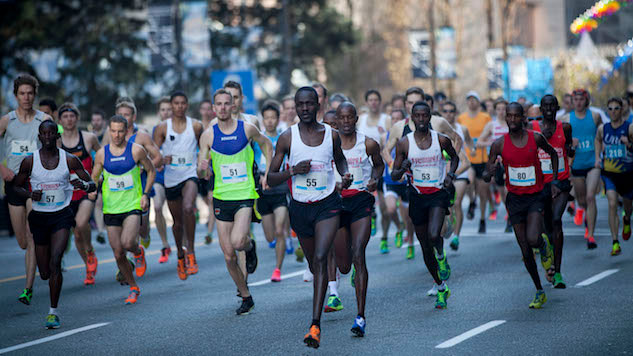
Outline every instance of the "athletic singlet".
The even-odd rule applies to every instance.
[[[575,156],[572,165],[572,169],[579,170],[593,168],[595,163],[595,150],[594,143],[597,127],[593,119],[593,115],[590,110],[587,110],[584,118],[580,119],[576,117],[575,111],[570,111],[570,124],[572,127],[572,138],[579,140],[575,150]]]
[[[253,175],[253,169],[254,155],[253,150],[246,135],[244,127],[244,121],[238,120],[235,131],[229,134],[224,134],[220,129],[217,123],[213,125],[213,141],[210,152],[212,168],[214,175],[214,182],[213,197],[220,200],[229,201],[256,199],[259,197],[255,189],[255,183]]]
[[[292,176],[290,189],[292,198],[298,202],[307,203],[313,203],[324,199],[331,195],[335,189],[335,178],[333,166],[333,153],[332,128],[328,125],[323,125],[325,129],[323,140],[321,144],[317,146],[308,146],[302,141],[299,130],[298,124],[291,125],[291,145],[288,163],[291,167],[302,161],[309,159],[311,160],[311,168],[309,174],[299,174]]]
[[[64,145],[62,139],[62,148],[67,152],[79,158],[85,170],[90,174],[92,173],[93,160],[91,155],[87,151],[84,143],[82,131],[78,129],[79,139],[78,144],[73,147],[69,147]],[[80,190],[74,190],[72,196],[72,201],[76,201],[81,199],[88,194],[84,190],[78,189]],[[74,172],[71,175],[71,180],[78,179],[78,177]]]
[[[366,143],[365,145],[366,136],[360,132],[356,132],[356,144],[349,150],[342,149],[347,162],[349,171],[353,176],[353,180],[351,184],[347,189],[343,189],[341,193],[343,198],[350,197],[362,192],[367,192],[367,182],[371,179],[372,165],[366,150]]]
[[[16,111],[12,111],[8,113],[9,122],[4,134],[4,150],[6,157],[7,167],[12,170],[16,175],[19,171],[20,165],[24,158],[31,155],[42,146],[38,138],[40,124],[44,119],[45,113],[35,110],[35,116],[31,122],[25,124],[19,120]]]
[[[102,188],[103,200],[103,214],[119,214],[141,209],[140,202],[143,193],[140,176],[140,170],[134,159],[132,151],[133,143],[128,140],[125,150],[122,155],[116,156],[110,152],[110,144],[106,145],[104,149],[103,180]]]
[[[357,125],[357,131],[368,137],[374,139],[380,146],[381,140],[381,136],[386,130],[386,123],[389,118],[389,116],[383,113],[380,113],[380,116],[376,126],[368,126],[368,122],[369,114],[364,114],[360,115]]]
[[[255,162],[260,172],[265,172],[267,164],[265,156],[261,148],[257,142],[253,142],[253,149],[255,157]],[[277,129],[275,136],[270,136],[263,132],[262,132],[265,136],[271,140],[273,151],[273,156],[276,144],[281,134],[281,130]]]
[[[391,174],[388,166],[386,164],[385,167],[385,172],[383,178],[384,183],[388,185],[402,185],[407,183],[404,181],[400,181],[396,182],[391,179]],[[410,133],[412,132],[409,126],[409,118],[408,118],[406,119],[405,120],[405,125],[403,128],[403,132],[401,136],[401,137],[405,137],[406,136]],[[392,148],[391,155],[392,159],[395,159],[395,150],[396,152],[395,146],[393,150]],[[389,140],[390,132],[387,132],[387,141]]]
[[[70,174],[65,151],[58,148],[59,152],[59,161],[55,169],[49,170],[42,166],[39,149],[33,153],[33,164],[30,178],[30,182],[32,190],[42,190],[42,196],[40,200],[32,203],[32,210],[40,212],[56,212],[61,210],[69,205],[72,197],[73,186],[70,183]]]
[[[498,120],[494,120],[493,122],[492,139],[493,142],[509,132],[509,129],[506,123],[501,124]]]
[[[475,144],[476,144],[478,139],[487,123],[491,121],[490,116],[486,113],[480,111],[474,118],[469,116],[467,112],[460,114],[457,119],[458,123],[465,127],[468,131]],[[482,147],[476,148],[475,155],[471,155],[471,150],[467,147],[466,150],[468,158],[472,164],[481,164],[487,162],[487,149]]]
[[[620,126],[614,129],[611,122],[603,125],[603,143],[604,147],[603,158],[603,169],[608,172],[619,173],[629,172],[633,171],[633,151],[627,148],[621,141],[622,136],[628,137],[630,122],[624,121]]]
[[[556,121],[556,129],[551,138],[546,138],[549,144],[556,150],[558,157],[558,180],[564,180],[569,178],[570,172],[565,145],[566,142],[563,128],[563,123],[559,121]],[[541,169],[544,176],[544,184],[553,181],[553,169],[551,159],[549,155],[546,152],[539,148],[538,153],[541,164]],[[532,121],[533,131],[542,132],[540,126],[541,121],[535,121]]]
[[[164,180],[166,188],[171,188],[188,179],[197,177],[197,164],[196,159],[198,147],[192,120],[190,117],[186,117],[186,125],[185,129],[182,133],[178,133],[173,130],[172,119],[165,120],[167,128],[166,133],[165,140],[162,146],[166,156],[172,156],[172,162],[165,166]]]
[[[527,144],[523,147],[517,147],[513,144],[509,134],[504,135],[504,143],[503,150],[501,155],[505,172],[505,179],[508,192],[519,195],[532,194],[542,191],[544,178],[541,169],[541,164],[539,158],[533,131],[527,130],[528,139]]]
[[[437,132],[430,130],[431,144],[428,149],[421,149],[416,142],[413,131],[407,135],[408,143],[408,153],[407,158],[411,163],[410,172],[408,175],[410,185],[415,189],[418,194],[430,194],[439,191],[443,186],[444,180],[446,176],[446,161],[443,155]]]

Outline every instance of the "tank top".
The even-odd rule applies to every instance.
[[[528,137],[527,144],[523,147],[517,147],[513,144],[509,134],[504,135],[504,144],[502,154],[503,165],[505,170],[505,177],[507,190],[512,193],[520,195],[533,194],[542,191],[544,178],[542,172],[536,144],[533,131],[529,130],[527,132]]]
[[[505,121],[503,124],[499,122],[496,118],[493,122],[493,125],[492,140],[495,141],[510,131]]]
[[[353,176],[353,181],[347,189],[343,189],[341,193],[343,198],[350,197],[362,192],[367,192],[367,182],[371,179],[372,165],[368,155],[367,154],[365,141],[367,137],[363,134],[357,131],[356,136],[356,144],[349,150],[342,149],[347,162],[349,171]]]
[[[457,118],[458,123],[465,127],[468,131],[475,144],[476,144],[478,139],[487,123],[491,120],[490,116],[486,113],[480,110],[475,117],[470,117],[467,112],[460,114]],[[488,162],[487,151],[486,147],[479,147],[475,149],[475,154],[471,155],[471,150],[467,146],[466,150],[468,158],[472,164],[480,164]]]
[[[78,144],[73,147],[69,147],[64,145],[62,140],[62,148],[67,152],[79,158],[85,170],[90,174],[92,173],[92,169],[93,163],[92,157],[86,149],[81,131],[82,130],[77,130],[79,135],[79,140]],[[76,201],[81,199],[88,194],[83,190],[74,190],[72,196],[72,201]],[[78,177],[74,171],[71,174],[71,180],[77,179]]]
[[[415,140],[413,131],[407,135],[408,143],[408,158],[411,163],[410,172],[408,175],[410,185],[415,189],[418,194],[430,194],[438,191],[443,187],[443,183],[446,176],[446,163],[439,140],[437,132],[430,130],[431,140],[431,145],[426,149],[420,149]]]
[[[368,123],[369,114],[364,114],[360,115],[357,125],[357,131],[370,138],[374,140],[379,144],[381,143],[381,136],[386,130],[386,123],[389,118],[385,113],[381,113],[378,121],[375,126],[369,126]]]
[[[35,115],[32,121],[26,124],[19,120],[16,111],[12,111],[8,113],[9,122],[4,135],[4,151],[6,156],[7,166],[10,169],[16,174],[18,173],[22,160],[26,157],[34,154],[34,152],[41,148],[41,144],[38,138],[39,127],[46,114],[35,109]]]
[[[629,172],[633,171],[633,152],[624,145],[621,141],[622,136],[628,136],[630,122],[624,121],[620,126],[614,129],[611,122],[604,125],[603,128],[603,142],[604,146],[603,159],[603,169],[608,172],[619,173]]]
[[[308,146],[302,141],[299,130],[298,124],[291,125],[291,145],[288,165],[293,166],[304,160],[311,159],[311,168],[309,174],[295,175],[291,177],[291,194],[293,199],[299,202],[308,203],[312,203],[317,202],[326,198],[334,192],[335,188],[335,177],[333,167],[333,163],[334,159],[333,154],[332,129],[329,125],[324,125],[325,131],[322,143],[317,146]]]
[[[231,201],[253,199],[257,199],[259,196],[255,189],[255,184],[253,172],[254,153],[245,132],[243,121],[237,119],[237,123],[235,131],[229,134],[224,134],[220,129],[217,123],[213,125],[213,141],[210,152],[212,168],[214,175],[214,182],[213,197],[220,200]]]
[[[59,149],[59,161],[55,169],[49,170],[42,166],[39,149],[33,153],[33,164],[30,179],[32,190],[42,190],[43,194],[40,200],[32,203],[32,210],[40,212],[55,212],[60,211],[69,205],[72,197],[73,186],[69,183],[70,179],[70,174],[67,162],[66,153],[63,149]]]
[[[172,119],[165,120],[167,127],[165,141],[162,146],[165,156],[171,155],[172,159],[171,163],[165,166],[164,180],[166,188],[171,188],[188,179],[197,177],[197,164],[196,159],[198,147],[191,117],[186,117],[186,125],[185,129],[182,133],[178,133],[173,130]]]
[[[110,151],[110,144],[106,145],[104,149],[103,182],[102,186],[103,202],[103,214],[119,214],[141,209],[140,202],[143,193],[140,175],[140,170],[134,159],[132,151],[133,143],[128,140],[124,153],[118,156],[113,155]]]
[[[565,149],[565,141],[566,143],[563,127],[563,123],[560,121],[556,121],[556,128],[551,138],[547,138],[548,143],[556,150],[558,157],[558,180],[563,180],[568,179],[570,175],[570,171],[567,157],[567,153]],[[541,164],[541,169],[544,176],[544,184],[553,181],[553,169],[551,159],[549,155],[546,152],[539,148],[538,153]],[[540,124],[542,121],[533,120],[532,125],[533,129],[538,132],[541,132]]]
[[[578,140],[578,144],[575,151],[575,156],[572,165],[572,169],[580,170],[583,169],[590,169],[594,167],[595,153],[594,141],[597,129],[591,112],[588,108],[585,116],[582,120],[576,117],[575,111],[570,111],[570,123],[572,127],[572,137]]]

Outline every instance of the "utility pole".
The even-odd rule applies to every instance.
[[[183,87],[183,74],[182,51],[182,25],[180,15],[180,0],[176,0],[174,3],[174,37],[176,45],[176,65],[177,83],[177,87],[181,90],[186,90]]]
[[[289,17],[289,0],[282,0],[282,13],[281,20],[282,32],[282,49],[281,86],[281,92],[283,96],[290,92],[291,82],[291,75],[292,53]]]
[[[428,12],[429,30],[430,55],[431,77],[431,86],[434,94],[437,90],[437,82],[436,59],[436,50],[435,27],[435,15],[434,17],[435,0],[430,0],[430,7]]]

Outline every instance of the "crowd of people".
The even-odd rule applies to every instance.
[[[529,308],[541,308],[547,300],[534,257],[539,258],[548,282],[555,288],[566,288],[561,269],[564,237],[562,219],[566,211],[573,215],[575,225],[585,224],[587,248],[595,249],[596,195],[604,188],[609,204],[608,217],[612,240],[611,255],[620,255],[620,218],[622,239],[629,240],[633,181],[632,94],[608,99],[606,114],[591,106],[589,92],[580,88],[562,98],[563,109],[554,95],[544,95],[537,106],[522,100],[510,103],[502,98],[482,100],[476,91],[467,92],[464,112],[441,92],[431,95],[414,86],[383,104],[381,93],[373,88],[365,93],[363,105],[356,105],[341,92],[330,95],[323,84],[302,87],[280,101],[265,101],[258,116],[243,113],[241,84],[230,81],[199,105],[200,120],[189,116],[189,98],[179,90],[157,102],[158,125],[147,131],[136,124],[137,110],[132,98],[120,97],[113,106],[114,116],[107,118],[103,111],[92,112],[90,131],[79,129],[81,113],[75,104],[41,100],[35,109],[38,79],[23,73],[13,81],[18,107],[0,119],[0,132],[5,156],[0,167],[12,225],[19,245],[25,252],[26,285],[18,301],[30,305],[36,265],[42,279],[49,281],[51,306],[44,325],[52,329],[60,327],[58,307],[63,279],[62,260],[72,231],[77,249],[86,266],[85,285],[94,285],[98,262],[92,243],[91,218],[96,222],[96,242],[110,244],[119,270],[116,279],[130,288],[125,304],[137,304],[141,291],[137,279],[147,273],[145,250],[150,245],[149,212],[153,204],[156,226],[162,245],[159,263],[168,263],[171,253],[163,207],[165,200],[172,217],[178,279],[185,280],[199,271],[195,250],[196,202],[199,193],[210,210],[205,244],[214,242],[214,228],[229,272],[241,301],[237,315],[249,314],[255,304],[246,279],[257,269],[258,259],[252,224],[260,221],[267,241],[277,257],[270,281],[280,282],[284,256],[294,253],[309,264],[303,278],[314,286],[312,321],[303,342],[317,349],[321,341],[321,312],[334,312],[344,308],[338,293],[339,274],[351,273],[351,283],[356,292],[358,312],[350,331],[364,337],[366,327],[365,308],[368,280],[365,252],[371,236],[381,233],[380,254],[390,253],[390,224],[397,228],[392,240],[396,248],[406,247],[406,259],[415,259],[414,235],[420,243],[423,260],[434,282],[427,294],[436,296],[435,309],[447,308],[451,270],[443,241],[458,251],[464,218],[475,219],[478,205],[479,233],[486,233],[486,221],[499,219],[498,206],[505,204],[506,232],[514,232],[536,292]],[[295,250],[292,235],[300,242]]]

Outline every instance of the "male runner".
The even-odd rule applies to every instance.
[[[96,155],[92,175],[93,180],[98,180],[103,172],[103,180],[102,187],[104,220],[107,227],[108,237],[118,267],[125,280],[130,287],[130,294],[124,303],[129,304],[136,304],[140,291],[133,274],[131,266],[126,256],[127,251],[134,254],[135,273],[137,277],[142,277],[146,270],[146,264],[144,248],[138,244],[139,229],[142,223],[141,214],[149,209],[149,196],[155,177],[155,171],[154,166],[143,146],[127,140],[129,120],[122,116],[116,115],[109,119],[108,132],[111,142],[100,149]],[[140,164],[147,173],[147,185],[143,188],[141,181]]]
[[[0,136],[3,140],[6,165],[0,163],[0,175],[4,181],[4,186],[11,222],[18,244],[25,252],[25,270],[26,274],[25,287],[18,300],[29,306],[32,298],[32,289],[35,276],[36,266],[35,248],[32,236],[27,224],[27,215],[31,210],[31,202],[16,193],[17,186],[14,181],[15,176],[20,168],[20,164],[25,157],[31,156],[40,146],[38,139],[38,128],[43,121],[53,119],[41,111],[33,109],[33,105],[39,84],[36,78],[27,74],[21,74],[14,81],[13,92],[18,104],[17,109],[8,113],[0,118]]]
[[[58,107],[54,100],[51,98],[44,98],[39,101],[38,107],[38,111],[39,110],[50,116],[52,118],[57,122],[59,120],[58,111]]]
[[[484,181],[489,182],[496,169],[496,165],[500,156],[505,170],[505,177],[507,190],[506,205],[516,238],[521,250],[525,266],[529,273],[537,290],[534,300],[529,304],[529,308],[541,308],[547,299],[542,287],[534,258],[533,248],[538,248],[540,252],[541,262],[545,271],[549,269],[552,263],[552,248],[546,235],[542,234],[544,201],[543,196],[543,184],[544,179],[537,149],[541,149],[550,156],[553,174],[551,193],[553,200],[560,194],[558,175],[558,155],[556,151],[541,134],[527,129],[523,106],[516,102],[511,102],[507,108],[506,119],[510,132],[493,143],[483,177]]]
[[[312,84],[312,88],[316,89],[318,96],[318,103],[320,107],[317,117],[318,122],[323,122],[323,117],[326,111],[328,111],[328,92],[326,87],[322,84],[317,82]]]
[[[198,159],[199,175],[204,176],[210,166],[214,175],[213,203],[220,246],[223,252],[227,268],[242,298],[242,303],[236,311],[237,315],[247,314],[255,307],[243,273],[238,265],[236,250],[245,251],[247,273],[253,273],[257,266],[256,243],[248,236],[255,199],[259,197],[256,191],[252,167],[255,158],[249,141],[256,141],[261,147],[268,163],[272,158],[272,146],[270,140],[253,125],[244,121],[233,118],[231,114],[234,103],[232,94],[223,88],[214,93],[213,99],[217,120],[200,138],[200,154]],[[268,187],[264,184],[263,189]]]
[[[96,191],[96,186],[77,158],[58,148],[57,143],[59,136],[57,125],[49,120],[41,122],[38,131],[42,148],[36,151],[21,162],[19,171],[14,180],[16,193],[24,199],[31,199],[33,209],[29,214],[28,220],[35,247],[38,266],[42,280],[49,280],[50,298],[51,304],[45,325],[49,329],[55,329],[60,327],[60,318],[57,310],[63,279],[61,268],[62,257],[68,243],[70,228],[74,225],[73,216],[69,205],[71,200],[73,188],[91,192]],[[70,171],[75,171],[80,180],[71,178]],[[28,180],[33,192],[25,188]]]
[[[555,115],[559,108],[557,98],[549,93],[541,98],[540,107],[543,116],[542,120],[532,120],[532,127],[534,131],[541,132],[551,146],[556,150],[558,158],[558,186],[560,193],[552,199],[551,187],[554,179],[551,157],[540,148],[538,153],[544,178],[544,209],[545,229],[547,234],[552,240],[554,248],[554,266],[547,271],[547,278],[555,288],[567,288],[560,271],[561,267],[564,237],[562,227],[562,215],[564,214],[571,188],[568,157],[574,157],[574,151],[572,147],[572,129],[571,125],[556,120]]]
[[[286,95],[282,100],[282,109],[283,107],[279,128],[282,132],[293,124],[298,123],[298,119],[295,108],[294,97],[291,95]]]
[[[105,134],[107,126],[106,114],[102,110],[98,109],[92,112],[91,117],[91,122],[89,130],[95,135],[96,135],[99,142],[101,142]]]
[[[268,184],[274,187],[291,179],[290,221],[292,228],[297,234],[310,268],[314,276],[314,284],[312,323],[309,333],[304,337],[304,342],[310,347],[318,348],[320,343],[320,319],[327,286],[327,258],[339,225],[339,215],[341,208],[341,198],[335,190],[335,178],[332,162],[334,162],[339,173],[342,177],[342,188],[348,188],[353,180],[348,170],[346,159],[341,149],[341,143],[338,133],[328,125],[320,124],[317,120],[317,114],[320,110],[319,97],[316,90],[310,87],[302,87],[295,93],[295,103],[300,122],[284,132],[278,140],[274,157],[270,165],[268,175]],[[288,155],[288,169],[280,173],[280,168],[285,155]]]
[[[615,256],[621,254],[621,248],[618,239],[619,218],[618,209],[618,199],[622,196],[622,204],[624,211],[622,236],[624,240],[629,240],[631,233],[631,219],[633,192],[633,139],[633,124],[629,121],[625,121],[626,117],[622,111],[622,100],[618,98],[611,98],[608,102],[608,111],[611,121],[598,127],[595,142],[595,168],[602,168],[602,179],[604,183],[609,205],[609,225],[612,238],[612,250],[611,255]]]
[[[243,120],[254,125],[259,129],[260,125],[259,119],[257,116],[244,113],[243,103],[244,97],[242,87],[240,83],[233,81],[229,81],[224,84],[224,89],[230,93],[233,97],[233,101],[234,103],[232,111],[232,118],[239,120]],[[210,124],[215,124],[215,121]]]
[[[442,310],[447,307],[446,300],[450,295],[450,291],[445,282],[450,276],[451,271],[443,247],[443,239],[440,235],[445,216],[448,212],[450,201],[449,190],[452,186],[459,163],[459,158],[448,137],[439,134],[435,131],[430,129],[431,109],[427,102],[419,101],[412,106],[411,113],[411,118],[415,125],[415,130],[398,141],[392,174],[393,180],[399,180],[406,172],[409,185],[409,215],[414,225],[417,237],[420,243],[424,260],[428,270],[438,287],[437,299],[435,307]],[[446,162],[443,152],[447,153],[450,158],[450,170],[446,173]]]
[[[171,249],[167,237],[166,221],[163,213],[163,209],[166,199],[164,183],[164,169],[156,171],[156,178],[153,187],[155,194],[153,198],[154,202],[155,224],[163,245],[159,259],[159,263],[166,263],[168,260],[171,253]],[[162,122],[172,117],[171,105],[169,97],[162,97],[158,103],[158,115],[161,123]]]
[[[198,266],[195,256],[195,204],[198,188],[198,179],[196,166],[198,145],[203,129],[201,122],[185,115],[188,108],[188,98],[184,92],[176,91],[171,95],[170,100],[173,116],[157,126],[153,134],[154,141],[158,147],[162,147],[164,156],[166,198],[173,220],[172,230],[178,252],[177,274],[181,280],[186,280],[188,275],[197,274]],[[185,262],[185,250],[183,246],[183,240],[185,243],[187,260]]]
[[[77,250],[86,265],[86,277],[84,281],[84,285],[94,285],[95,281],[95,276],[97,271],[98,261],[91,242],[91,234],[90,219],[94,206],[97,194],[96,191],[89,194],[79,188],[73,192],[70,207],[74,220],[74,239]],[[77,125],[80,119],[80,113],[77,107],[72,103],[64,103],[59,109],[59,114],[60,122],[64,130],[61,136],[61,146],[67,152],[77,157],[81,162],[84,170],[90,174],[92,171],[92,165],[93,161],[91,153],[98,151],[101,147],[96,136],[89,132],[80,130]],[[76,172],[72,171],[71,176],[75,176]]]
[[[568,93],[563,94],[562,108],[557,111],[556,115],[556,119],[561,119],[564,115],[568,114],[574,109],[572,95]]]
[[[91,115],[91,123],[89,126],[89,131],[96,135],[100,144],[103,142],[103,139],[107,131],[107,121],[105,112],[97,108]],[[97,227],[97,234],[96,239],[101,245],[106,243],[105,234],[106,229],[103,219],[103,213],[102,208],[103,206],[102,197],[99,191],[97,191],[97,199],[95,203],[93,212],[95,223]]]
[[[215,218],[213,213],[213,204],[212,200],[213,184],[212,179],[200,178],[199,181],[199,193],[208,208],[209,214],[207,224],[207,233],[205,237],[205,244],[211,244],[213,240],[213,229],[215,225]],[[203,131],[209,127],[214,117],[213,107],[211,101],[205,98],[201,103],[199,107],[200,116],[203,127]]]

